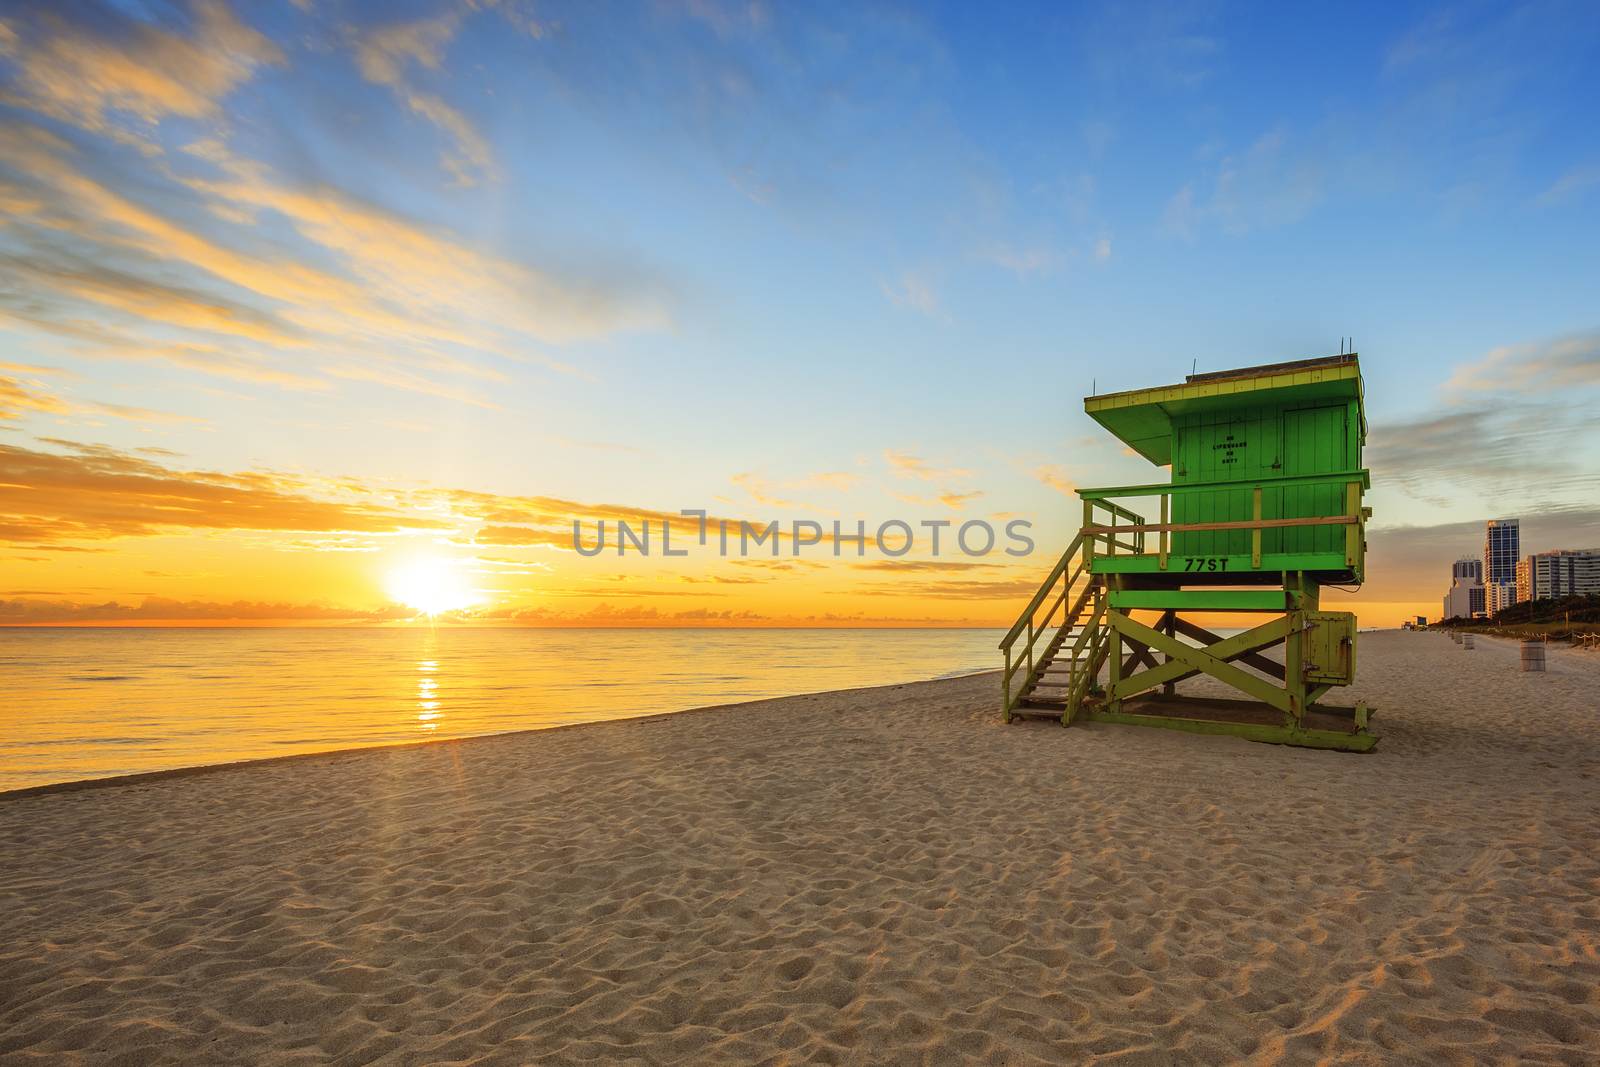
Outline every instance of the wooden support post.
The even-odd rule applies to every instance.
[[[1286,726],[1299,727],[1303,719],[1306,705],[1306,687],[1304,667],[1304,634],[1306,623],[1304,611],[1294,611],[1289,614],[1289,630],[1285,644],[1285,690],[1289,698],[1288,708],[1286,714]]]
[[[1122,700],[1118,692],[1118,684],[1122,678],[1122,644],[1119,626],[1122,617],[1118,611],[1108,608],[1106,614],[1108,632],[1109,679],[1108,677],[1106,708],[1111,712],[1118,713],[1122,708]],[[1120,586],[1121,582],[1120,576],[1109,576]]]
[[[1169,610],[1163,618],[1164,626],[1161,627],[1163,633],[1170,638],[1175,637],[1177,622],[1175,611]],[[1162,691],[1164,695],[1169,696],[1175,695],[1175,682],[1168,682],[1163,684]],[[1163,652],[1163,663],[1170,663],[1172,659],[1171,654]]]
[[[1287,595],[1286,602],[1289,610],[1312,611],[1319,611],[1320,597],[1320,584],[1309,578],[1305,572],[1284,572],[1284,589]]]
[[[1166,570],[1168,566],[1168,558],[1169,532],[1166,528],[1169,522],[1169,506],[1170,498],[1169,494],[1163,493],[1160,497],[1160,523],[1163,528],[1158,533],[1158,545],[1159,569]]]
[[[1012,706],[1011,695],[1012,662],[1011,655],[1011,649],[1006,645],[1003,649],[1004,657],[1004,668],[1002,676],[1003,702],[1003,721],[1008,724],[1011,719],[1011,710]]]
[[[1346,532],[1345,561],[1347,565],[1352,567],[1356,565],[1361,543],[1360,516],[1360,504],[1361,484],[1355,480],[1347,484],[1347,494],[1345,514],[1354,521],[1345,527]]]
[[[1026,658],[1028,670],[1027,678],[1031,682],[1034,672],[1035,664],[1033,650],[1035,639],[1034,623],[1030,616],[1027,627]]]
[[[1251,530],[1251,545],[1252,567],[1257,568],[1261,567],[1262,547],[1262,530],[1259,526]],[[1252,517],[1254,521],[1259,522],[1262,518],[1262,487],[1258,485],[1253,488],[1253,510]]]

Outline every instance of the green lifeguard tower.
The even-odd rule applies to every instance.
[[[1059,718],[1064,725],[1083,720],[1235,735],[1258,741],[1363,752],[1374,748],[1367,707],[1323,707],[1317,702],[1332,688],[1354,681],[1355,615],[1319,609],[1322,586],[1359,586],[1364,576],[1367,472],[1360,461],[1366,432],[1358,357],[1350,354],[1188,376],[1182,384],[1084,398],[1086,412],[1133,451],[1171,472],[1171,483],[1082,489],[1083,527],[1004,639],[1003,710],[1007,722],[1018,716]],[[1219,611],[1268,617],[1240,633],[1223,637],[1184,616]],[[1176,696],[1175,683],[1203,673],[1239,692],[1238,700]],[[1126,507],[1127,500],[1159,498],[1156,523]],[[1282,661],[1261,654],[1282,644]]]

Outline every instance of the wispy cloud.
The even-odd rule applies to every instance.
[[[1057,465],[1041,465],[1033,471],[1034,476],[1040,483],[1069,497],[1073,496],[1076,490],[1076,486],[1064,467]]]
[[[682,0],[671,6],[687,17],[712,29],[719,37],[726,38],[742,33],[759,32],[769,25],[773,13],[763,0]]]
[[[895,283],[880,283],[881,291],[895,306],[915,311],[930,318],[943,321],[948,318],[931,280],[918,272],[907,272]]]
[[[973,491],[961,492],[945,490],[930,495],[896,492],[890,492],[890,496],[898,501],[918,507],[942,506],[956,511],[963,510],[968,503],[985,495],[983,491]]]
[[[884,451],[884,457],[894,474],[900,477],[932,482],[945,481],[970,477],[973,472],[959,468],[934,468],[920,457],[903,451],[889,449]]]
[[[145,23],[123,22],[115,36],[100,34],[89,20],[73,20],[51,13],[1,24],[0,51],[10,55],[17,68],[11,102],[97,133],[128,134],[130,122],[139,133],[170,116],[192,119],[216,117],[222,100],[262,66],[283,62],[283,52],[258,31],[240,21],[222,0],[194,0],[186,31],[168,30]]]
[[[951,601],[1008,601],[1028,596],[1037,591],[1038,581],[1034,578],[1013,579],[953,579],[917,582],[905,581],[869,589],[851,590],[852,594],[867,596],[918,597]]]
[[[1167,200],[1161,224],[1168,233],[1187,239],[1203,226],[1214,226],[1229,234],[1240,235],[1256,230],[1291,224],[1305,217],[1324,198],[1325,176],[1323,164],[1311,153],[1297,149],[1285,127],[1279,126],[1265,132],[1242,151],[1225,154],[1202,180],[1186,183]],[[1105,243],[1105,258],[1110,258],[1110,242]]]
[[[11,251],[0,245],[0,269],[13,283],[0,289],[0,312],[12,321],[82,342],[87,354],[156,359],[227,376],[294,387],[326,388],[313,367],[288,367],[277,357],[290,352],[342,370],[336,375],[470,400],[471,393],[437,381],[441,374],[504,378],[481,362],[485,358],[539,363],[561,373],[587,376],[582,369],[546,355],[543,347],[666,323],[662,287],[640,273],[585,278],[562,276],[475,247],[331,188],[292,186],[259,163],[235,156],[216,138],[193,143],[188,154],[210,171],[178,177],[196,207],[223,205],[247,211],[254,221],[238,225],[229,242],[132,200],[126,191],[144,183],[112,184],[93,174],[69,143],[39,127],[13,122],[0,125],[0,157],[18,180],[11,187],[38,210],[0,222]],[[261,220],[285,224],[306,243],[307,255],[292,258],[276,243],[260,254],[245,250],[264,244]]]
[[[472,247],[330,188],[296,188],[281,182],[261,166],[211,149],[210,154],[227,175],[219,180],[193,180],[190,185],[223,201],[270,210],[288,221],[308,241],[338,258],[369,296],[365,316],[372,328],[400,327],[414,334],[421,326],[432,339],[495,347],[494,335],[473,323],[485,323],[490,330],[513,331],[554,343],[606,335],[620,330],[660,327],[666,322],[659,296],[640,278],[618,285],[570,280]],[[328,329],[333,324],[310,308],[299,316],[311,327]]]
[[[1584,403],[1557,404],[1520,402],[1499,398],[1486,403],[1427,414],[1410,421],[1376,423],[1366,457],[1377,482],[1398,487],[1415,497],[1441,507],[1460,502],[1461,490],[1477,493],[1484,503],[1494,502],[1494,510],[1546,507],[1563,500],[1595,498],[1600,492],[1600,474],[1583,451],[1584,429],[1593,423],[1592,407]]]
[[[1600,185],[1600,163],[1573,168],[1560,175],[1553,183],[1536,198],[1536,203],[1543,207],[1552,207],[1575,199]]]
[[[1497,347],[1478,360],[1459,366],[1446,384],[1447,393],[1476,394],[1532,393],[1549,395],[1551,390],[1600,385],[1600,329],[1542,341]]]
[[[1082,40],[1090,67],[1102,78],[1115,81],[1131,81],[1185,91],[1195,90],[1210,80],[1226,53],[1225,42],[1219,30],[1213,5],[1169,2],[1133,5],[1114,5],[1101,9],[1103,13]]]
[[[1441,403],[1406,420],[1375,420],[1366,457],[1376,483],[1399,488],[1412,497],[1442,508],[1475,498],[1496,512],[1567,507],[1600,494],[1600,440],[1590,430],[1600,376],[1600,330],[1499,347],[1460,365],[1440,390]]]
[[[782,508],[811,507],[782,494],[797,490],[826,489],[836,491],[848,491],[860,483],[860,476],[849,472],[835,471],[824,471],[776,483],[754,472],[742,472],[732,476],[731,481],[742,489],[756,502],[771,507]]]
[[[101,446],[59,442],[68,451],[53,453],[0,444],[0,540],[44,543],[147,535],[183,530],[347,531],[375,534],[440,527],[437,521],[421,516],[408,515],[369,500],[336,501],[318,498],[305,482],[264,472],[226,473],[173,469],[138,455]]]
[[[946,573],[996,569],[1003,566],[1002,564],[965,560],[943,560],[939,559],[921,560],[888,559],[850,563],[851,569],[856,570],[901,573],[923,572],[932,573]]]
[[[746,472],[733,475],[731,481],[742,489],[756,502],[771,507],[787,508],[795,506],[794,501],[777,496],[771,483],[755,474]]]
[[[487,410],[498,410],[501,406],[473,391],[437,381],[427,376],[399,368],[359,364],[333,365],[322,367],[323,372],[335,378],[379,384],[392,388],[453,401]]]
[[[390,89],[413,112],[440,129],[453,142],[453,150],[443,156],[444,167],[462,184],[473,184],[484,177],[494,177],[495,163],[489,144],[464,115],[438,95],[418,89],[409,82],[405,70],[411,64],[433,73],[440,73],[444,49],[456,35],[462,13],[458,10],[432,18],[386,26],[363,32],[355,44],[356,65],[367,80]]]
[[[133,406],[91,401],[76,401],[60,395],[36,382],[0,374],[0,422],[14,421],[28,413],[67,417],[72,416],[88,417],[103,416],[142,423],[205,423],[204,418],[174,414]]]
[[[1061,256],[1053,249],[1041,246],[1018,246],[998,243],[987,246],[981,254],[982,258],[1016,274],[1020,277],[1047,273],[1055,269],[1061,263]]]
[[[547,606],[507,608],[481,613],[480,618],[520,623],[524,625],[575,626],[634,626],[644,624],[703,626],[744,626],[768,621],[768,616],[749,609],[692,608],[676,610],[664,610],[650,605],[629,605],[618,607],[605,602],[584,610],[564,610]]]
[[[808,488],[819,487],[842,491],[848,491],[861,483],[860,476],[850,472],[832,471],[812,473],[792,483],[794,488]]]
[[[35,299],[45,294],[88,302],[153,324],[247,339],[279,347],[302,347],[308,344],[304,333],[257,309],[216,296],[166,284],[90,262],[75,261],[49,252],[28,257],[0,254],[0,277],[8,277],[18,289],[30,293]]]
[[[953,510],[962,510],[966,504],[985,495],[982,490],[974,490],[965,492],[945,491],[940,493],[937,498],[941,504]]]

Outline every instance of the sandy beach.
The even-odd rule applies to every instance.
[[[819,695],[545,732],[294,759],[0,801],[0,1061],[8,1063],[1224,1063],[1591,1063],[1600,1048],[1600,655],[1553,650],[1548,674],[1519,674],[1515,644],[1482,638],[1467,652],[1436,632],[1363,634],[1357,685],[1333,696],[1377,705],[1378,752],[1362,757],[1131,728],[998,722],[995,675]]]

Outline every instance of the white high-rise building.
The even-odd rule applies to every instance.
[[[1452,580],[1450,588],[1443,599],[1443,619],[1481,617],[1487,613],[1486,600],[1486,589],[1482,580],[1483,568],[1481,559],[1461,558],[1452,565]]]
[[[1578,550],[1558,550],[1532,554],[1519,561],[1517,568],[1518,601],[1558,598],[1573,595],[1600,594],[1600,549]]]

